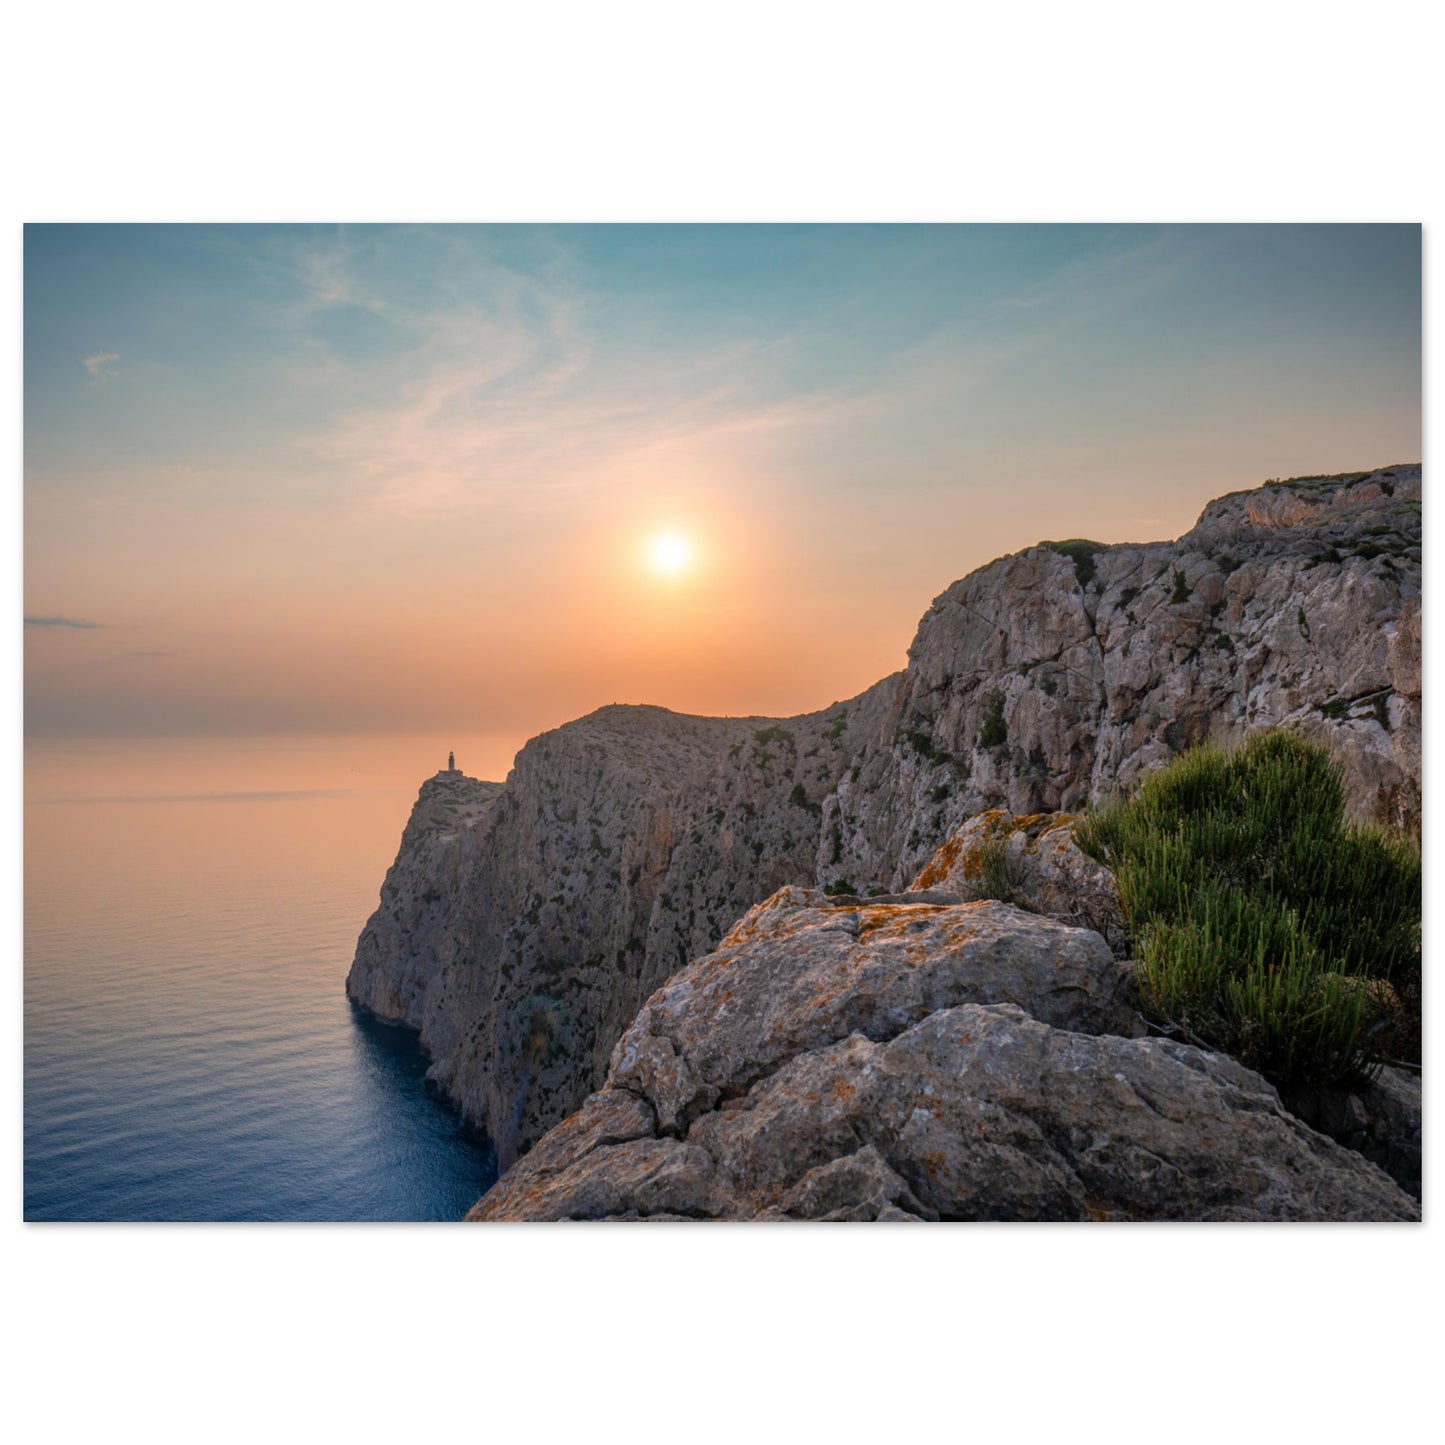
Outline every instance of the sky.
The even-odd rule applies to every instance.
[[[509,754],[529,736],[614,701],[715,714],[789,714],[828,706],[902,666],[918,620],[936,594],[980,564],[1043,539],[1147,540],[1181,535],[1211,498],[1276,477],[1416,461],[1421,457],[1421,229],[1416,226],[30,226],[24,237],[24,514],[25,720],[27,737],[488,736]]]

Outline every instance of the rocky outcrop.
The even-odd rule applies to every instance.
[[[1129,957],[1129,935],[1116,880],[1110,870],[1082,850],[1074,839],[1074,816],[1060,813],[1017,816],[996,808],[973,817],[945,841],[911,886],[915,889],[951,889],[965,898],[996,898],[1102,934],[1117,958]]]
[[[859,1032],[888,1037],[941,1008],[964,1002],[1024,1004],[1031,1015],[1056,1026],[1097,1033],[1136,1031],[1130,976],[1098,936],[993,901],[969,905],[939,902],[936,894],[871,903],[788,887],[745,915],[714,952],[679,972],[643,1006],[612,1054],[609,1080],[649,1099],[662,1133],[682,1131],[698,1113],[716,1108],[724,1094],[735,1097],[790,1057]]]
[[[1404,1220],[1418,1217],[1417,1206],[1382,1171],[1288,1115],[1265,1080],[1222,1055],[1143,1036],[1128,1002],[1128,975],[1098,935],[993,902],[829,900],[814,892],[787,888],[743,918],[718,950],[681,971],[648,1001],[616,1046],[605,1086],[518,1162],[468,1214],[474,1220],[720,1219],[950,1220]]]
[[[1022,816],[1076,807],[1121,785],[1198,738],[1287,722],[1326,742],[1343,766],[1353,812],[1419,829],[1419,466],[1350,477],[1302,479],[1220,499],[1180,541],[1138,545],[1044,544],[988,565],[947,589],[922,621],[905,670],[850,700],[798,719],[700,719],[652,708],[610,707],[529,742],[487,816],[443,844],[438,864],[393,869],[397,889],[368,926],[348,988],[362,1004],[420,1027],[436,1082],[509,1153],[520,1153],[603,1083],[612,1046],[649,994],[687,962],[713,949],[743,911],[784,885],[841,884],[863,894],[903,889],[962,822],[991,808]],[[1110,927],[1061,903],[1044,911]],[[1036,854],[1067,842],[1038,836]]]
[[[1109,869],[1082,851],[1074,837],[1075,818],[1067,814],[1013,815],[1004,810],[990,810],[969,820],[947,839],[911,886],[941,897],[949,889],[964,898],[997,898],[1104,935],[1116,958],[1129,958],[1132,944],[1115,877]],[[1281,1096],[1286,1109],[1305,1123],[1381,1166],[1408,1194],[1421,1198],[1422,1119],[1420,1078],[1398,1068],[1384,1067],[1374,1081],[1354,1088],[1290,1089]],[[1374,985],[1382,1021],[1407,1011],[1393,987]]]

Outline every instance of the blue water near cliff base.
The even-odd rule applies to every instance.
[[[160,788],[140,745],[130,744],[100,771],[68,768],[63,748],[26,760],[24,1216],[29,1220],[456,1220],[496,1178],[492,1155],[427,1088],[415,1034],[368,1019],[347,1003],[343,984],[356,941],[397,844],[417,784],[295,787],[288,759],[261,747],[253,761],[257,788],[217,787],[201,755]]]

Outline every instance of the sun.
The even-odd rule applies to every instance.
[[[674,531],[657,535],[648,546],[648,559],[653,569],[665,575],[675,576],[689,569],[694,559],[693,543],[686,537]]]

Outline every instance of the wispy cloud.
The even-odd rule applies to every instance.
[[[402,392],[399,403],[350,412],[311,440],[318,455],[345,468],[356,503],[389,511],[432,510],[470,500],[493,503],[505,498],[515,508],[546,507],[591,488],[591,480],[665,449],[691,449],[702,455],[730,436],[815,425],[832,415],[840,403],[824,391],[772,398],[759,386],[739,386],[732,378],[750,364],[736,355],[691,357],[667,367],[625,364],[599,380],[581,339],[546,332],[531,339],[499,334],[486,361],[442,360]]]
[[[285,233],[246,258],[265,303],[255,315],[273,333],[281,392],[305,400],[307,421],[289,438],[282,474],[294,500],[304,476],[309,508],[332,506],[356,519],[532,515],[559,505],[605,508],[638,477],[716,472],[730,455],[794,447],[802,436],[839,424],[856,425],[874,387],[855,367],[816,364],[837,343],[831,310],[814,336],[792,310],[777,319],[763,311],[751,325],[729,312],[716,327],[706,284],[690,292],[700,310],[695,330],[678,325],[665,303],[666,283],[654,294],[644,284],[622,304],[598,283],[597,258],[570,234],[497,230],[358,227],[325,234]]]
[[[341,408],[306,440],[313,453],[344,471],[351,503],[388,512],[429,512],[471,500],[491,503],[505,496],[517,507],[546,506],[589,487],[587,480],[662,446],[705,449],[727,434],[814,425],[841,403],[825,390],[779,384],[788,346],[772,335],[700,343],[657,353],[599,335],[591,303],[560,263],[538,275],[524,275],[497,263],[474,265],[468,293],[431,308],[387,307],[413,343],[388,395],[378,388],[363,404]],[[356,304],[373,305],[352,281],[346,291]],[[317,281],[313,294],[331,294]]]
[[[114,375],[114,364],[120,360],[120,355],[116,353],[96,353],[84,358],[83,365],[86,372],[91,378],[102,380]]]
[[[57,616],[35,616],[25,615],[24,620],[25,627],[54,627],[87,630],[98,629],[104,625],[93,622]]]

